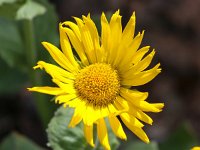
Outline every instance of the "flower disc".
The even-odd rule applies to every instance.
[[[112,69],[110,65],[102,63],[97,63],[86,67],[80,71],[80,72],[77,76],[74,83],[75,88],[78,92],[80,96],[84,100],[88,103],[96,107],[103,107],[114,102],[115,99],[119,92],[120,86],[119,78],[116,70]]]

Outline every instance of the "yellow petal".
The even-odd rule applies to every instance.
[[[55,101],[57,104],[57,101],[60,105],[62,103],[67,103],[67,102],[72,100],[76,98],[78,96],[75,94],[67,94],[63,95],[60,95],[56,97]]]
[[[132,65],[135,65],[139,63],[139,61],[141,61],[144,56],[149,50],[150,46],[146,46],[141,48],[135,52],[133,52],[132,57],[130,60],[132,62],[128,62],[130,63],[126,65],[127,66],[121,67],[119,68],[120,72],[122,72],[124,74],[134,66]],[[123,54],[124,53],[120,54],[123,55]]]
[[[140,128],[144,126],[139,120],[132,115],[131,115],[127,113],[122,113],[121,115],[120,113],[120,118],[124,121],[122,122],[126,122],[133,125],[134,126]]]
[[[200,147],[195,146],[196,147],[194,147],[190,150],[200,150]]]
[[[77,93],[74,87],[74,83],[72,80],[72,82],[67,84],[59,81],[60,80],[54,79],[51,80],[58,85],[64,92],[65,90],[65,93],[68,93],[72,94],[73,92],[73,94]]]
[[[130,122],[125,118],[127,117],[123,117],[120,115],[121,118],[125,125],[136,135],[143,141],[146,143],[149,143],[149,140],[146,134],[142,129],[143,128],[135,126],[132,122]]]
[[[74,67],[71,63],[66,57],[58,48],[51,44],[47,42],[42,42],[43,45],[48,51],[52,57],[60,66],[64,68],[70,72],[78,72],[78,67],[77,69],[75,65]]]
[[[136,71],[134,72],[140,72],[147,68],[150,64],[155,54],[155,51],[154,50],[142,60],[135,65],[134,64],[133,68],[130,68]]]
[[[65,93],[65,91],[64,91],[60,88],[56,87],[52,87],[44,86],[45,87],[40,87],[26,88],[30,91],[33,91],[42,93],[52,95],[59,95]]]
[[[134,105],[128,101],[127,101],[121,97],[118,97],[115,102],[116,107],[119,109],[125,109],[127,113],[132,115],[144,122],[149,124],[152,125],[153,120],[147,115],[144,113]]]
[[[101,51],[103,50],[100,48],[100,44],[99,35],[95,24],[90,17],[90,15],[86,16],[88,17],[83,16],[83,18],[85,25],[89,30],[90,34],[92,38],[94,48],[94,52],[97,60],[97,62],[102,62],[103,53]]]
[[[150,46],[147,46],[143,47],[134,53],[134,54],[131,59],[131,62],[128,63],[126,67],[122,67],[120,70],[120,72],[123,72],[121,73],[126,74],[127,71],[131,70],[133,71],[134,69],[134,72],[138,72],[143,70],[147,68],[145,67],[148,67],[151,62],[152,59],[154,55],[154,49],[152,53],[152,54],[145,58],[147,59],[143,60],[142,60],[142,59],[144,56],[149,50]],[[141,60],[143,61],[141,62],[140,62]],[[142,65],[145,64],[147,65]],[[139,67],[142,66],[144,67]],[[138,69],[139,68],[141,69]]]
[[[110,50],[110,43],[112,42],[110,38],[111,34],[110,31],[111,33],[110,28],[110,26],[108,22],[104,13],[102,13],[101,18],[101,38],[102,46],[104,50],[105,53],[108,53]],[[109,54],[105,54],[106,56]]]
[[[152,105],[161,111],[162,111],[163,106],[164,108],[164,103],[153,103]]]
[[[72,99],[69,101],[65,102],[63,106],[65,107],[68,106],[73,108],[77,108],[79,105],[80,104],[82,104],[81,107],[82,106],[86,106],[84,105],[81,103],[84,103],[84,101],[78,97],[77,97],[73,99]]]
[[[113,104],[108,105],[109,115],[112,116],[117,116],[122,113],[126,112],[125,108],[121,107],[117,107],[116,105],[116,101],[117,101],[119,96],[118,96]]]
[[[135,13],[133,13],[131,17],[130,18],[130,19],[125,28],[123,31],[121,40],[119,46],[118,44],[118,49],[114,50],[116,51],[116,56],[114,61],[114,65],[118,66],[117,65],[123,60],[121,60],[123,55],[124,55],[125,50],[128,48],[133,40],[135,29]]]
[[[109,53],[108,54],[108,62],[112,64],[114,66],[116,66],[115,61],[117,54],[119,46],[121,43],[122,33],[121,16],[119,15],[119,11],[116,12],[116,13],[112,15],[110,22],[110,31],[111,29],[110,35],[111,33],[110,37],[111,42],[109,43],[110,45],[110,49],[108,49]]]
[[[138,86],[143,85],[149,82],[157,76],[161,71],[161,69],[159,69],[160,64],[157,64],[155,67],[149,70],[145,71],[135,74],[136,73],[132,70],[129,70],[127,73],[122,75],[122,79],[121,83],[122,85],[133,86]]]
[[[89,126],[84,124],[84,134],[88,143],[93,147],[95,146],[93,140],[93,125]]]
[[[121,71],[127,70],[130,66],[133,58],[135,54],[135,53],[140,46],[141,43],[144,35],[144,30],[141,35],[140,32],[132,41],[129,47],[126,48],[124,54],[123,53],[123,58],[127,58],[125,59],[121,59],[120,63],[117,65],[119,65],[118,67],[120,70]]]
[[[86,107],[85,114],[83,118],[83,120],[84,124],[89,125],[91,125],[95,122],[100,118],[101,118],[106,114],[102,114],[107,112],[106,111],[104,108],[104,111],[100,109],[96,108],[92,107],[94,106],[87,105]],[[106,115],[107,117],[107,114]]]
[[[110,113],[108,107],[104,107],[106,108],[100,108],[101,118],[107,117]]]
[[[64,28],[64,30],[67,34],[69,38],[71,43],[76,51],[80,58],[82,63],[87,66],[88,64],[89,66],[89,63],[85,53],[84,50],[83,44],[81,42],[72,30],[68,28]]]
[[[132,90],[125,89],[121,89],[120,91],[120,95],[126,100],[133,104],[136,107],[142,110],[142,111],[151,112],[158,112],[162,111],[163,105],[164,107],[163,103],[159,103],[151,104],[145,101],[144,100],[148,97],[146,96],[145,96],[141,99],[134,96],[136,95],[134,95]]]
[[[124,110],[128,111],[130,106],[128,105],[127,101],[120,96],[119,95],[116,99],[114,104],[118,110],[126,109]]]
[[[89,60],[90,64],[92,64],[97,62],[95,53],[94,46],[91,34],[90,33],[89,28],[85,25],[80,29],[81,33],[82,41],[84,48],[84,50]]]
[[[163,107],[164,107],[164,104],[162,103],[155,103],[151,104],[145,101],[142,101],[138,104],[140,105],[136,107],[142,108],[141,109],[142,111],[149,112],[157,112],[155,113],[160,112],[161,112]]]
[[[68,126],[70,127],[74,127],[78,124],[80,123],[83,118],[84,114],[86,108],[84,102],[80,102],[78,106],[75,108],[73,109],[75,109],[74,112],[73,116]]]
[[[109,113],[114,115],[118,113],[120,111],[112,104],[108,105],[108,107]]]
[[[80,67],[78,63],[76,61],[74,57],[70,43],[68,38],[66,34],[63,29],[64,27],[63,28],[63,23],[61,24],[60,22],[59,26],[60,38],[60,42],[61,48],[63,52],[67,58],[73,65],[74,66],[75,66],[80,69]]]
[[[81,34],[78,26],[74,23],[70,21],[66,21],[62,23],[62,25],[69,26],[72,30],[78,39],[81,41]],[[65,29],[65,27],[62,28]]]
[[[129,21],[126,26],[124,30],[123,29],[122,40],[127,42],[127,46],[128,45],[131,43],[134,36],[135,28],[135,24],[136,16],[135,18],[135,13],[134,11],[132,15],[129,20]]]
[[[103,46],[102,46],[96,50],[97,52],[97,56],[96,54],[97,58],[97,62],[101,63],[105,63],[107,59],[107,52],[105,52],[105,50]]]
[[[35,69],[39,68],[42,69],[44,68],[47,73],[51,75],[53,79],[56,79],[65,83],[72,83],[73,81],[74,78],[75,80],[75,76],[71,73],[54,65],[41,61],[40,61],[36,64],[38,65],[33,68]]]
[[[131,61],[133,65],[134,64],[137,64],[144,56],[149,50],[150,46],[146,46],[141,48],[137,51],[136,52],[133,57]]]
[[[113,116],[109,116],[109,120],[112,130],[115,134],[117,136],[122,139],[127,140],[126,134],[125,134],[121,124],[120,121],[116,118],[118,117]]]
[[[84,26],[84,22],[79,18],[77,17],[73,17],[75,20],[77,24],[79,29],[83,27]]]
[[[122,95],[124,97],[129,97],[129,99],[132,99],[134,101],[140,101],[138,100],[142,101],[146,100],[146,99],[148,96],[148,92],[141,92],[137,90],[132,90],[124,88],[120,88],[120,95]]]
[[[133,109],[128,111],[128,113],[133,115],[142,121],[148,124],[152,125],[153,121],[151,117],[150,117],[146,114],[140,110],[136,108]]]
[[[105,122],[103,118],[102,118],[98,120],[97,123],[97,134],[100,142],[103,146],[105,150],[110,150],[111,149],[109,143],[107,129]]]

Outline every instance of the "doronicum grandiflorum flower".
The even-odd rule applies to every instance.
[[[149,139],[143,130],[144,122],[151,125],[153,121],[145,112],[160,112],[165,104],[161,103],[148,103],[146,100],[148,96],[148,92],[139,92],[136,88],[147,83],[157,76],[161,71],[160,64],[155,65],[152,69],[146,69],[150,64],[155,53],[154,49],[149,53],[149,46],[139,48],[143,38],[144,32],[138,33],[134,38],[135,26],[135,13],[133,13],[124,29],[122,31],[121,17],[118,9],[112,16],[109,22],[103,12],[101,16],[101,38],[99,35],[95,23],[91,20],[90,15],[82,16],[82,19],[74,17],[76,23],[68,21],[59,24],[61,51],[53,45],[47,42],[41,42],[59,66],[47,63],[43,61],[39,61],[34,69],[38,68],[43,69],[52,77],[52,81],[58,86],[54,87],[38,87],[28,88],[28,90],[53,95],[55,95],[55,102],[70,107],[74,108],[74,113],[68,127],[74,127],[82,121],[84,125],[84,132],[87,142],[94,147],[93,136],[93,126],[96,125],[98,138],[100,142],[106,150],[110,150],[110,148],[106,124],[104,119],[108,118],[112,130],[117,137],[126,140],[127,138],[125,133],[119,120],[121,117],[122,122],[136,135],[144,142],[149,143]],[[74,48],[75,52],[71,49]]]
[[[196,147],[194,147],[190,150],[200,150],[200,147],[195,146]]]

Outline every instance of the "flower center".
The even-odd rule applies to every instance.
[[[118,75],[116,70],[112,69],[110,65],[108,64],[101,63],[97,63],[86,67],[80,71],[80,72],[76,77],[74,84],[75,88],[77,91],[80,97],[88,103],[95,107],[105,107],[109,104],[113,103],[119,92],[120,86],[119,76]]]

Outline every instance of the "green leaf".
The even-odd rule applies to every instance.
[[[170,137],[165,141],[161,143],[160,144],[160,150],[188,150],[192,148],[193,146],[198,145],[197,139],[195,137],[192,133],[191,130],[190,126],[187,125],[189,124],[185,124],[181,126],[176,130],[176,131],[172,133]]]
[[[14,20],[15,19],[17,10],[24,4],[25,0],[0,0],[0,16],[2,17],[9,18]]]
[[[0,31],[0,42],[1,40],[0,49],[0,57],[5,61],[6,61],[9,66],[13,67],[16,63],[19,58],[23,53],[23,49],[24,49],[21,37],[17,26],[16,22],[12,21],[8,19],[2,18],[0,18],[0,22],[1,26]]]
[[[13,133],[11,134],[4,139],[0,145],[0,149],[3,150],[44,150],[38,146],[34,143],[25,137],[17,133]]]
[[[85,141],[81,123],[74,128],[68,128],[68,125],[73,114],[73,110],[69,108],[64,108],[61,106],[57,111],[52,119],[49,124],[48,127],[47,131],[48,137],[49,142],[48,145],[49,146],[55,150],[83,150],[87,145],[86,141]]]
[[[49,146],[55,150],[92,150],[93,148],[88,145],[85,139],[83,131],[83,124],[81,123],[75,127],[73,128],[68,128],[68,125],[70,121],[73,114],[73,109],[71,108],[63,108],[63,106],[61,106],[57,111],[54,116],[50,122],[47,130],[48,138],[49,141],[48,146]],[[115,136],[112,132],[110,127],[108,125],[108,129],[109,139],[112,150],[116,150],[118,148],[119,144]],[[98,145],[96,142],[96,147],[93,149],[98,150],[103,150],[102,146],[98,143]]]
[[[37,16],[40,15],[44,14],[46,12],[46,8],[40,4],[36,2],[29,0],[27,0],[27,2],[19,8],[17,12],[16,17],[17,20],[21,20],[26,19],[31,20]]]
[[[145,143],[141,141],[136,141],[129,143],[127,147],[126,146],[125,150],[159,150],[158,145],[157,143],[153,141],[148,144]]]
[[[0,0],[0,7],[2,4],[9,3],[13,3],[17,1],[18,0]]]

